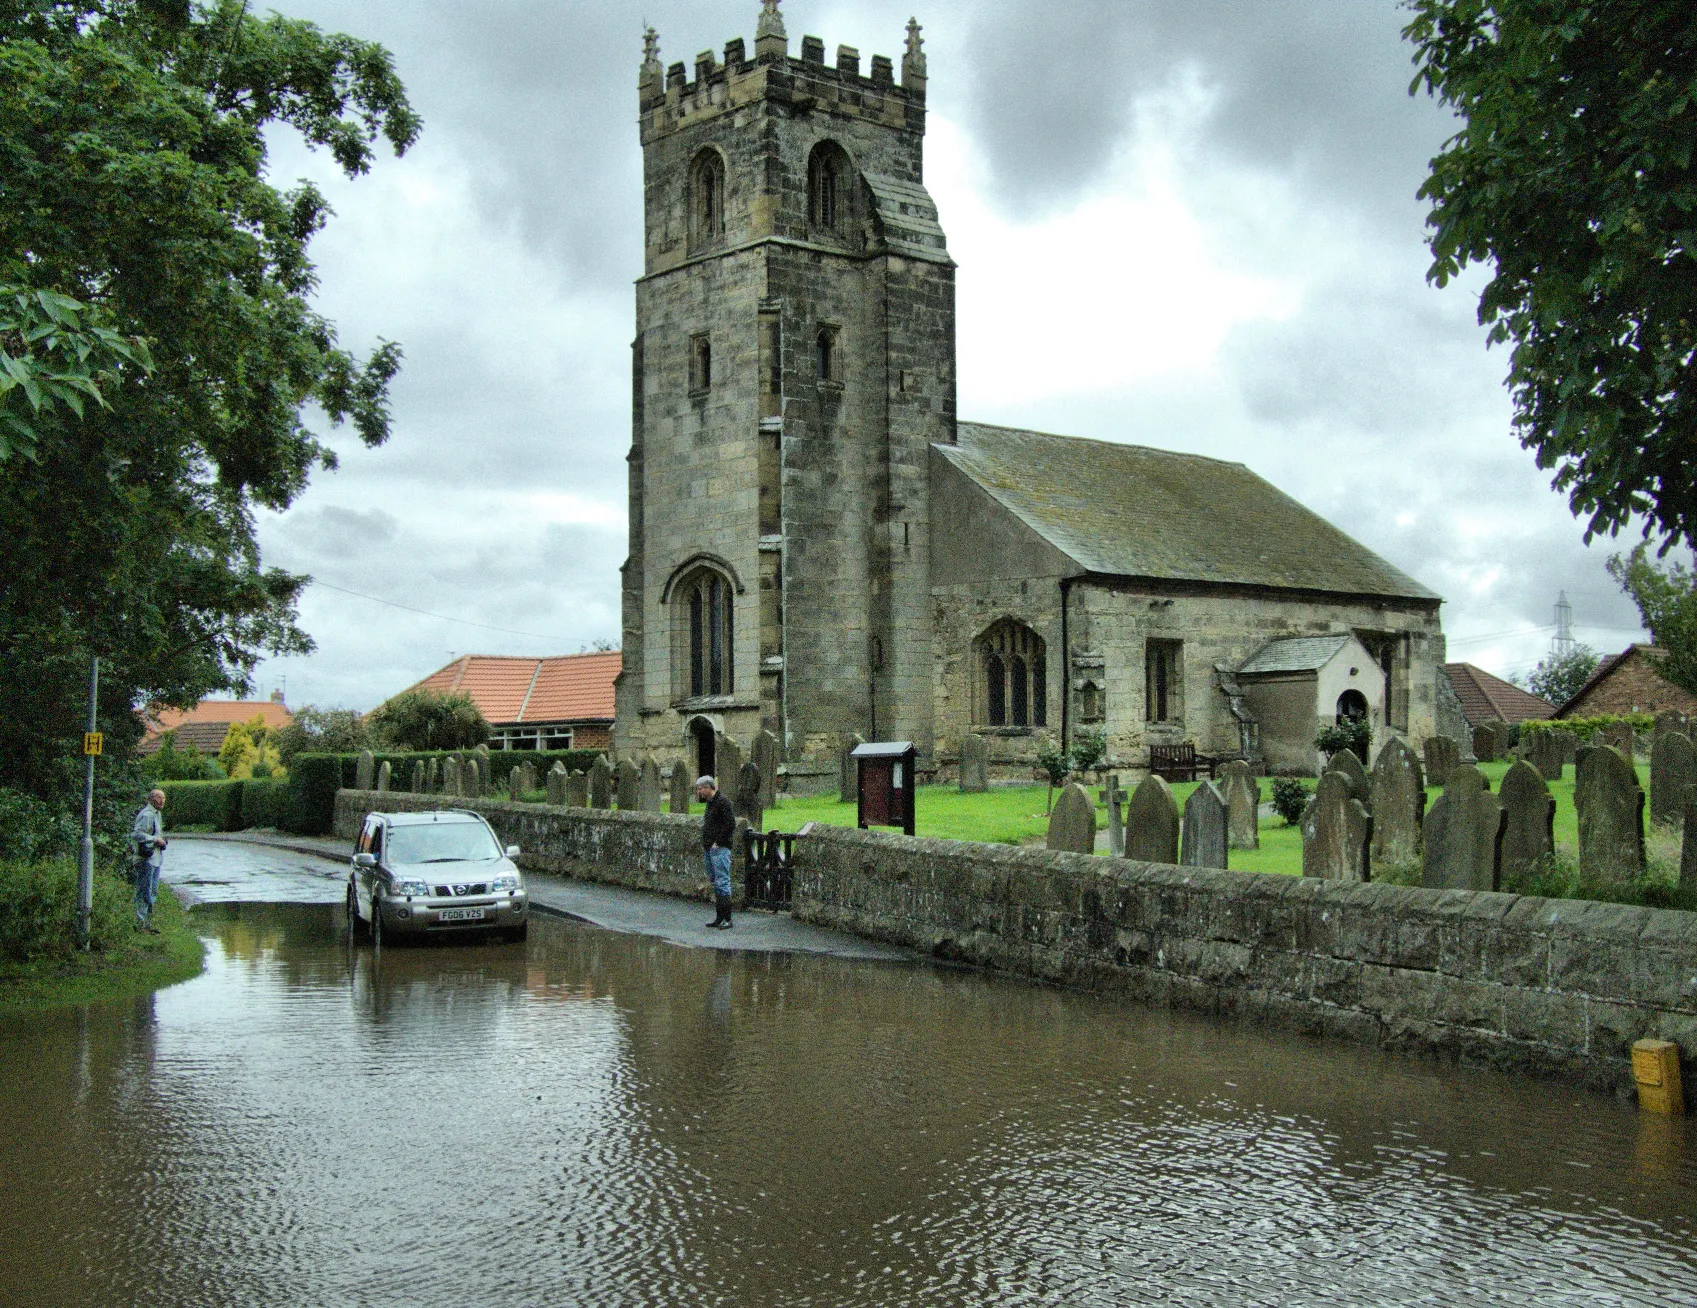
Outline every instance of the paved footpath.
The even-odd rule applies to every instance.
[[[527,871],[525,879],[534,908],[616,931],[651,936],[684,946],[763,953],[796,952],[864,960],[909,962],[918,958],[913,952],[793,920],[788,913],[739,912],[730,931],[706,928],[709,904]],[[342,902],[351,847],[346,840],[245,832],[228,834],[174,834],[161,879],[190,902]]]

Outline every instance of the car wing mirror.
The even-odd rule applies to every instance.
[[[505,851],[505,857],[509,859],[516,859],[521,854],[521,847],[515,844],[506,846]]]
[[[355,865],[362,868],[370,868],[376,866],[376,859],[373,854],[366,852],[355,853],[353,861]]]

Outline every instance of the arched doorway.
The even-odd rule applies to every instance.
[[[1369,714],[1368,701],[1362,692],[1352,688],[1344,691],[1339,697],[1336,707],[1336,721],[1340,725],[1346,722],[1358,722],[1365,721]]]
[[[689,722],[687,729],[691,745],[691,762],[695,777],[715,775],[716,731],[713,723],[706,718],[696,717]]]

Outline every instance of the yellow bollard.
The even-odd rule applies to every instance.
[[[1669,1115],[1682,1115],[1684,1110],[1678,1046],[1672,1042],[1655,1039],[1645,1039],[1635,1042],[1632,1048],[1632,1063],[1641,1110]]]

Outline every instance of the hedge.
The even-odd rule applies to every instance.
[[[290,784],[286,781],[263,779],[241,782],[240,809],[241,829],[274,828],[280,826]]]
[[[1522,733],[1534,733],[1556,730],[1569,730],[1578,735],[1582,743],[1589,743],[1600,729],[1622,723],[1630,724],[1638,735],[1648,735],[1654,730],[1654,715],[1640,712],[1620,715],[1603,715],[1551,720],[1529,720],[1518,724]]]
[[[196,826],[209,826],[218,831],[234,831],[242,829],[242,792],[245,782],[228,780],[204,781],[162,781],[157,787],[165,792],[167,801],[164,813],[168,830]]]
[[[287,792],[278,824],[284,830],[303,835],[328,835],[333,825],[336,790],[355,786],[357,778],[358,754],[302,754],[291,759]],[[525,762],[531,763],[541,778],[558,760],[569,770],[587,770],[603,750],[568,750],[564,751],[490,751],[491,781],[497,789],[502,788],[511,769]],[[374,753],[374,770],[387,760],[392,767],[392,790],[405,791],[410,784],[412,765],[418,761],[440,760],[470,751],[434,751],[411,753]]]

